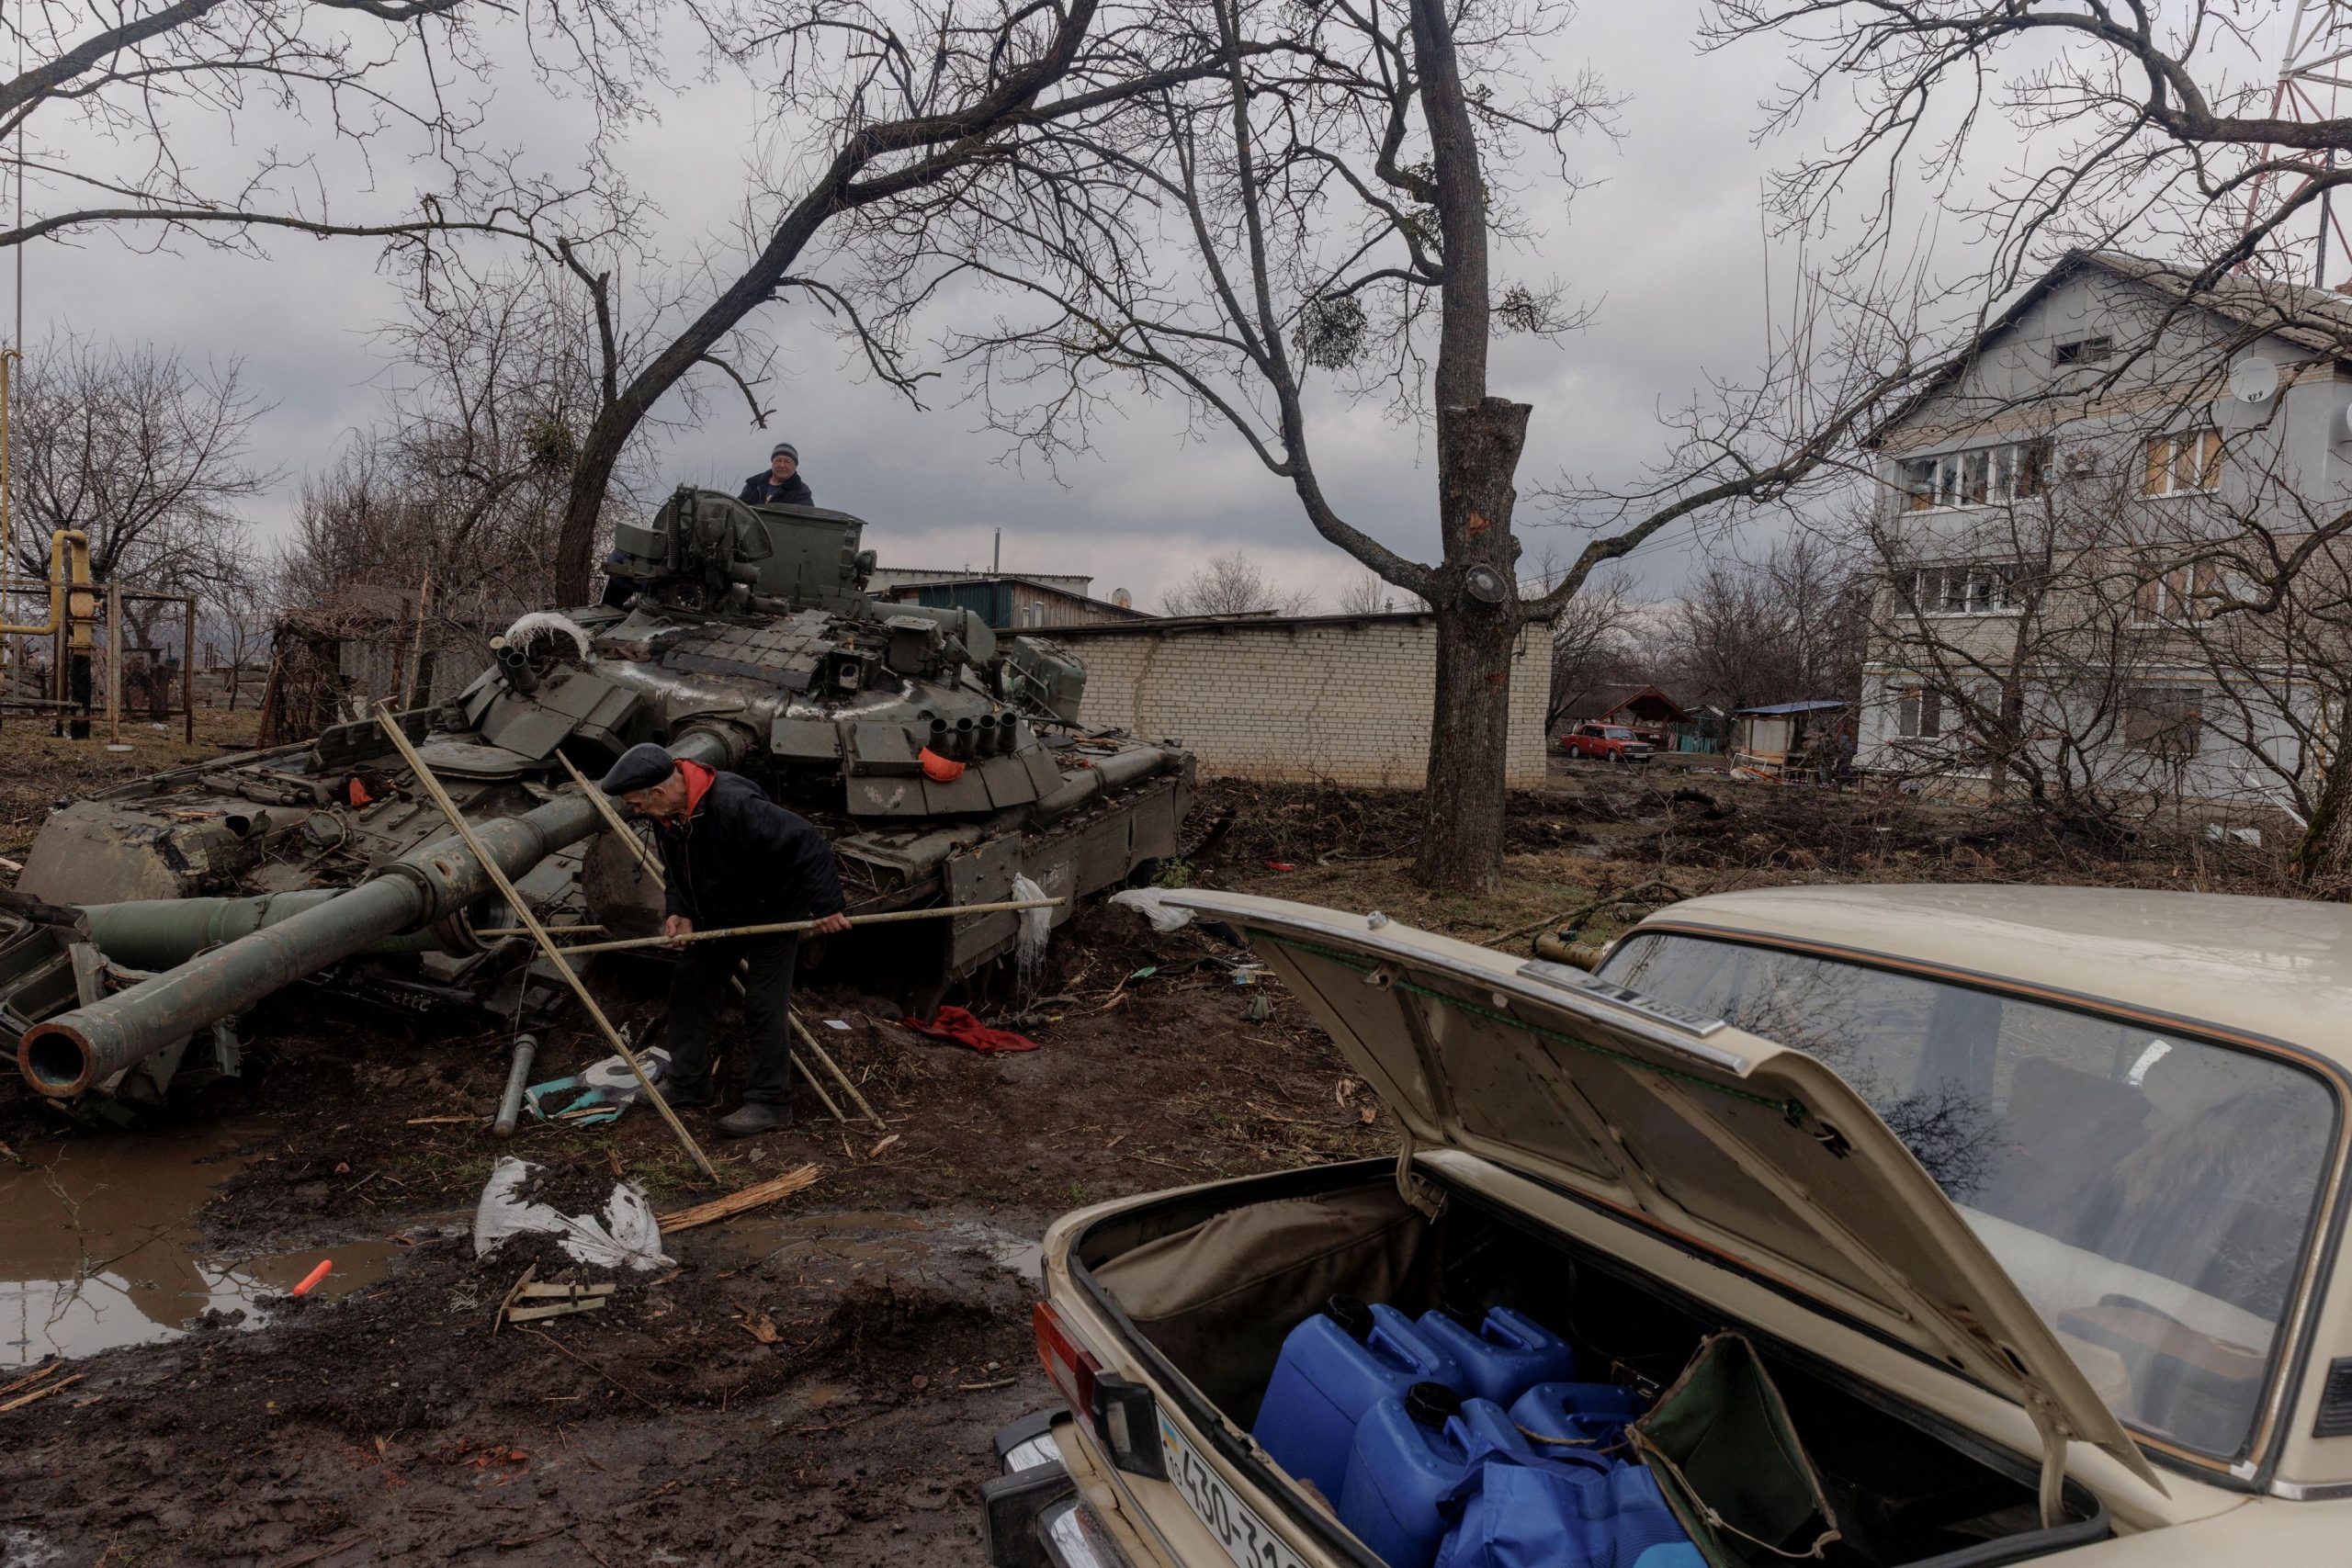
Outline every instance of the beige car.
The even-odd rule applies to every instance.
[[[1169,900],[1243,930],[1402,1124],[1400,1156],[1220,1182],[1090,1207],[1060,1219],[1046,1235],[1039,1352],[1069,1404],[999,1435],[1004,1474],[984,1489],[993,1562],[1270,1567],[1379,1562],[1315,1495],[1276,1466],[1250,1435],[1284,1335],[1335,1293],[1471,1314],[1510,1301],[1632,1387],[1669,1385],[1703,1339],[1730,1329],[1754,1344],[1847,1528],[1813,1555],[1749,1552],[1750,1560],[1968,1568],[2047,1558],[2075,1566],[2352,1564],[2352,1280],[2334,1271],[2344,1223],[2346,1036],[2352,1011],[2352,914],[2338,905],[2108,890],[1919,886],[1792,888],[1682,902],[1625,934],[1593,976],[1329,909],[1234,895],[1180,892]]]

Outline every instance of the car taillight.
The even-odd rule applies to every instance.
[[[1033,1324],[1040,1359],[1048,1375],[1076,1415],[1091,1424],[1095,1415],[1095,1381],[1101,1370],[1100,1361],[1067,1329],[1050,1304],[1041,1301],[1033,1309]]]

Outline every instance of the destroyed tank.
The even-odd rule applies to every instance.
[[[490,666],[453,701],[397,715],[401,728],[541,919],[596,926],[616,939],[656,930],[660,887],[571,778],[596,778],[628,746],[645,741],[750,776],[828,833],[854,915],[899,908],[1058,897],[1046,919],[1173,854],[1193,783],[1188,752],[1080,721],[1083,666],[1038,638],[1001,635],[970,611],[882,602],[865,590],[876,564],[856,516],[811,507],[749,507],[722,492],[680,488],[648,525],[621,525],[606,605],[526,615],[492,643]],[[410,774],[375,718],[331,727],[310,743],[236,755],[153,776],[59,807],[35,838],[0,931],[0,1023],[18,1038],[17,1065],[33,1089],[61,1100],[151,1101],[174,1081],[237,1071],[239,1016],[276,991],[304,981],[416,1016],[490,1007],[509,1017],[554,997],[490,878]],[[1016,943],[1022,915],[1001,912],[899,923],[829,940],[810,959],[921,1007]]]

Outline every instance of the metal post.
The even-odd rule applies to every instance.
[[[499,1108],[493,1128],[494,1136],[503,1139],[512,1137],[515,1130],[537,1043],[536,1035],[522,1032],[514,1042],[509,1077]]]
[[[196,647],[197,607],[195,596],[187,597],[184,638],[182,697],[184,709],[184,738],[187,743],[193,744],[193,680]]]
[[[108,628],[108,652],[107,712],[111,737],[106,750],[119,752],[131,750],[121,740],[120,728],[122,690],[121,678],[122,646],[121,628],[121,592],[119,581],[110,580],[107,585],[107,615]]]

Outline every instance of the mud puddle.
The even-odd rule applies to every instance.
[[[312,1300],[344,1295],[381,1279],[400,1245],[372,1240],[258,1256],[204,1248],[198,1213],[223,1182],[247,1162],[234,1151],[268,1129],[254,1125],[224,1125],[174,1133],[148,1133],[24,1145],[22,1166],[0,1167],[0,1368],[175,1338],[201,1323],[237,1327],[260,1327],[266,1301],[284,1295],[324,1260],[332,1270],[311,1293]]]

